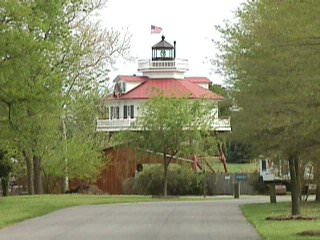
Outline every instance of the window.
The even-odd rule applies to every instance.
[[[130,113],[127,115],[131,115],[130,116],[133,120],[134,116],[134,105],[130,105]]]
[[[134,105],[124,105],[123,111],[123,115],[124,119],[130,118],[133,119],[134,117]]]
[[[116,114],[115,115],[118,120],[119,118],[119,106],[115,107],[116,109]]]
[[[111,119],[119,119],[119,106],[111,106],[110,109],[111,115]]]
[[[110,108],[108,107],[104,108],[106,109],[105,116],[106,119],[110,119]]]
[[[128,107],[127,105],[124,105],[123,112],[123,118],[126,119],[127,119],[128,115],[128,109],[127,111]]]
[[[266,171],[266,161],[264,160],[262,160],[262,171]]]

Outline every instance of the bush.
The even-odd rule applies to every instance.
[[[253,177],[250,177],[249,182],[250,184],[254,189],[257,193],[262,194],[267,194],[268,192],[268,188],[266,184],[264,183],[262,177],[258,174],[260,173],[256,173],[251,176]]]
[[[180,166],[171,164],[168,173],[168,195],[194,195],[202,193],[202,189],[201,178],[198,174],[194,172],[190,166]],[[140,173],[134,178],[127,179],[124,183],[124,193],[129,194],[160,195],[163,194],[163,167],[159,165],[155,166],[151,166]]]

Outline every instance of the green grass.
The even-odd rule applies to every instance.
[[[227,166],[228,172],[231,173],[249,173],[258,172],[259,170],[259,164],[257,163],[240,163],[242,164],[234,163],[228,163]],[[214,161],[212,164],[213,169],[217,172],[224,172],[223,164],[220,162]]]
[[[297,233],[309,230],[320,230],[320,204],[310,203],[303,205],[302,210],[302,216],[318,217],[319,219],[312,221],[295,220],[285,221],[274,221],[266,220],[266,217],[289,216],[290,214],[291,207],[290,203],[278,203],[276,204],[254,204],[246,205],[242,206],[242,210],[244,214],[251,223],[255,226],[257,230],[264,239],[273,240],[283,239],[290,240],[303,240],[320,239],[320,237],[308,237],[298,236]]]
[[[28,219],[46,214],[59,209],[74,206],[85,205],[104,204],[127,203],[147,202],[152,201],[160,201],[149,197],[137,196],[127,196],[123,197],[107,196],[79,195],[38,195],[36,196],[23,196],[0,198],[0,229],[18,222]]]

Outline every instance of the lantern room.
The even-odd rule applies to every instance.
[[[153,46],[152,47],[152,60],[155,61],[159,60],[161,61],[174,60],[176,56],[176,43],[174,40],[174,46],[173,46],[169,43],[166,41],[164,36],[162,36],[162,40]]]

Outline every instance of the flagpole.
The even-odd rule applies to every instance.
[[[151,30],[150,35],[155,35],[155,37],[153,37],[151,36],[149,41],[150,49],[152,49],[152,46],[156,43],[158,38],[159,38],[159,34],[161,38],[161,36],[165,34],[163,34],[163,29],[164,28],[153,25],[151,25]],[[152,58],[152,55],[151,56]]]

